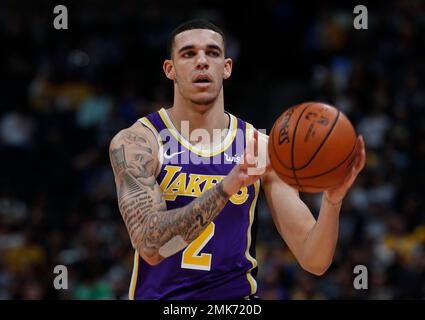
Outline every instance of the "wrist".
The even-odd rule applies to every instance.
[[[333,199],[331,200],[328,195],[326,191],[322,194],[324,194],[325,201],[332,205],[333,206],[338,206],[342,204],[343,198],[342,198],[339,200],[333,200]]]
[[[238,191],[234,191],[235,189],[232,185],[231,180],[230,182],[228,176],[224,177],[222,181],[220,182],[221,186],[221,190],[230,198],[231,196],[237,192]]]

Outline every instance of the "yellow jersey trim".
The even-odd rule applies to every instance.
[[[247,146],[249,140],[253,137],[254,133],[254,128],[251,124],[246,122],[246,130],[245,141]]]
[[[251,204],[249,211],[249,226],[247,232],[247,246],[245,254],[246,258],[251,262],[252,266],[247,272],[246,275],[251,288],[251,294],[254,294],[257,290],[257,283],[255,279],[251,274],[251,272],[256,266],[257,268],[257,263],[256,259],[251,256],[249,252],[249,249],[251,245],[251,230],[254,218],[254,214],[260,188],[260,180],[257,180],[254,184],[255,194],[254,198]]]
[[[135,250],[134,259],[132,276],[130,284],[129,293],[129,300],[134,300],[135,292],[138,278],[139,266],[139,255],[137,250]]]
[[[231,145],[235,138],[237,133],[237,118],[232,115],[228,112],[230,119],[230,123],[229,127],[231,128],[225,138],[222,144],[220,144],[220,148],[216,150],[208,151],[202,150],[194,146],[182,136],[179,132],[175,127],[164,108],[162,108],[158,113],[166,126],[169,130],[176,140],[189,150],[194,153],[200,156],[205,157],[211,157],[221,153],[227,149]]]

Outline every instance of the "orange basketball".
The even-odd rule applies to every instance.
[[[270,133],[268,148],[272,168],[283,181],[302,192],[319,192],[337,185],[343,181],[347,173],[351,168],[355,156],[356,142],[356,133],[348,118],[340,111],[334,107],[323,103],[315,102],[306,102],[287,109],[276,121]]]

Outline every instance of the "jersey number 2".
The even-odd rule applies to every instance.
[[[181,267],[186,269],[190,269],[210,271],[211,267],[211,260],[212,256],[211,254],[203,253],[199,254],[200,252],[214,235],[215,225],[212,221],[207,227],[194,241],[190,243],[188,247],[183,251]]]

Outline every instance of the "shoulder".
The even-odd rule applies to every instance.
[[[121,145],[132,145],[139,146],[148,145],[156,150],[159,147],[156,141],[156,137],[154,136],[153,132],[141,123],[137,122],[131,126],[127,128],[123,129],[117,133],[115,135],[111,140],[110,145],[110,149],[115,148]]]
[[[155,136],[152,131],[139,122],[136,122],[135,124],[118,132],[111,140],[109,148],[109,154],[112,164],[124,161],[127,165],[144,163],[143,164],[148,166],[157,177],[160,169],[159,146]]]

